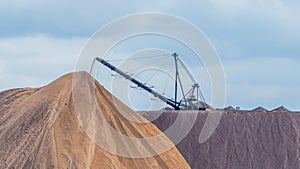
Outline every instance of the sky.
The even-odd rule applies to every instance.
[[[261,106],[271,110],[282,105],[291,110],[300,110],[299,98],[300,94],[300,72],[298,68],[300,64],[300,32],[300,2],[296,0],[226,0],[222,1],[212,0],[201,1],[197,0],[184,1],[172,0],[156,0],[145,2],[134,0],[126,2],[113,0],[109,1],[71,1],[45,0],[41,1],[35,0],[13,0],[9,1],[0,1],[0,91],[13,88],[24,87],[39,87],[47,84],[64,74],[73,71],[80,52],[87,40],[100,28],[111,21],[123,16],[141,12],[162,12],[178,16],[194,24],[208,37],[217,50],[225,71],[227,86],[226,106],[230,105],[244,109],[252,109]]]

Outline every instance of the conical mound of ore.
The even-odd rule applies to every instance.
[[[0,168],[182,168],[190,168],[180,153],[172,143],[156,126],[151,123],[139,123],[134,120],[148,121],[130,109],[113,96],[106,90],[86,72],[69,73],[46,86],[39,88],[25,88],[8,90],[0,93]],[[76,76],[75,87],[74,91],[74,77]],[[158,135],[159,139],[152,139]]]

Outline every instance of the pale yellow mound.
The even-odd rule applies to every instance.
[[[26,88],[9,90],[0,93],[0,168],[95,168],[136,168],[140,169],[145,168],[177,168],[179,169],[190,168],[175,146],[166,152],[152,157],[140,158],[131,158],[115,155],[105,150],[90,139],[79,123],[73,102],[72,93],[72,80],[73,74],[67,74],[47,86],[36,89]],[[150,123],[137,123],[129,120],[123,117],[114,106],[112,102],[113,96],[96,82],[96,108],[110,125],[114,129],[118,132],[131,137],[146,138],[162,133],[157,127]],[[151,142],[138,145],[137,149],[144,151],[149,151],[150,154],[157,150]],[[84,72],[80,72],[75,74],[81,78],[81,83],[93,83],[92,79],[90,75]],[[124,111],[128,114],[132,113],[132,117],[136,119],[143,118],[121,103],[119,103]],[[106,128],[100,124],[96,123],[91,126],[93,132],[101,132],[105,133]],[[115,140],[112,136],[108,136],[105,142],[106,144],[117,145],[119,140]],[[164,135],[161,140],[161,145],[165,146],[173,144]],[[92,118],[87,114],[87,118]],[[94,133],[96,138],[98,133]]]

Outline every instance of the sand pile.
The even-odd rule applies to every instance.
[[[136,157],[136,152],[152,154],[159,150],[152,143],[145,141],[136,144],[135,150],[131,150],[135,145],[124,145],[124,142],[113,137],[113,135],[101,119],[92,120],[100,114],[105,119],[114,130],[129,137],[146,138],[160,134],[161,135],[160,146],[173,146],[172,142],[164,136],[158,128],[150,123],[139,123],[128,120],[121,115],[120,111],[136,119],[143,119],[143,117],[139,116],[117,100],[100,85],[96,82],[85,72],[75,73],[79,78],[78,85],[83,85],[82,89],[86,89],[95,84],[95,110],[91,110],[90,105],[83,103],[90,98],[85,99],[86,91],[77,91],[76,97],[81,99],[82,103],[77,105],[77,109],[85,111],[86,115],[79,118],[84,121],[77,120],[78,115],[74,106],[74,100],[72,88],[72,80],[73,74],[68,74],[64,76],[44,87],[35,89],[31,88],[14,89],[6,91],[0,93],[0,168],[110,168],[189,168],[189,166],[176,148],[172,148],[161,154],[142,158],[133,158],[116,155],[116,153],[123,153],[129,151]],[[99,138],[103,145],[113,146],[108,150],[114,150],[113,153],[95,143]],[[121,105],[121,110],[114,106],[113,100]],[[90,114],[90,110],[95,112]]]

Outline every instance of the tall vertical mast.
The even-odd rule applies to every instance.
[[[178,86],[177,88],[178,85],[178,81],[177,83],[178,79],[178,72],[177,57],[178,57],[177,53],[173,53],[172,57],[173,55],[175,62],[175,103],[177,103],[177,90]]]

